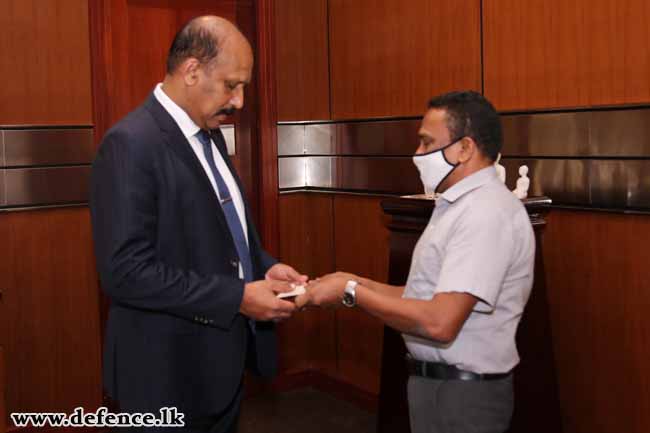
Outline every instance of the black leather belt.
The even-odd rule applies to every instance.
[[[416,360],[410,356],[407,356],[406,361],[409,374],[433,379],[444,380],[484,381],[489,380],[497,380],[507,378],[512,372],[493,374],[481,374],[459,369],[455,366],[439,363]]]

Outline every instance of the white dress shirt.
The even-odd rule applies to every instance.
[[[154,90],[154,95],[158,101],[172,117],[179,127],[181,131],[188,141],[191,147],[201,164],[210,182],[217,197],[220,199],[218,189],[215,180],[204,153],[202,145],[196,135],[201,130],[183,109],[167,96],[162,88],[162,83],[158,83]],[[211,144],[214,158],[214,162],[219,173],[223,179],[228,189],[233,200],[238,217],[245,235],[246,241],[248,244],[248,237],[246,217],[242,196],[237,184],[233,176],[221,154],[212,141]],[[240,262],[239,269],[239,277],[243,279],[243,269]]]
[[[481,373],[505,373],[513,369],[519,361],[515,340],[516,330],[532,288],[535,251],[535,237],[528,215],[521,201],[499,180],[494,167],[490,166],[465,178],[440,195],[429,223],[415,247],[410,271],[403,297],[430,300],[437,293],[453,292],[470,294],[480,299],[453,342],[445,344],[407,335],[403,335],[409,351],[415,359],[454,365],[461,369]]]

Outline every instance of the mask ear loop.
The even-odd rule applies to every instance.
[[[443,151],[447,148],[455,144],[459,141],[466,137],[467,136],[463,136],[459,138],[458,138],[446,145],[438,149],[433,150],[425,153],[412,155],[415,157],[419,157],[429,155],[436,152]],[[443,157],[450,165],[455,166],[455,164],[450,163],[446,158],[444,155],[444,151],[443,153]]]
[[[438,195],[438,190],[440,186],[444,181],[447,177],[449,177],[454,170],[459,166],[460,162],[458,162],[455,164],[451,163],[447,158],[444,153],[444,149],[445,149],[453,145],[462,140],[462,139],[466,137],[464,136],[453,141],[447,145],[439,149],[437,149],[437,151],[441,151],[442,156],[446,163],[450,165],[452,168],[440,181],[436,187],[434,193]]]
[[[457,143],[466,137],[464,136],[453,141],[447,145],[439,149],[438,150],[438,151],[442,151],[442,155],[444,160],[451,166],[455,169],[460,163],[459,161],[455,164],[449,161],[445,155],[444,152],[445,149]]]

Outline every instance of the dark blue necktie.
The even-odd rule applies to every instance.
[[[239,218],[230,192],[226,184],[215,165],[210,134],[204,130],[200,130],[196,135],[203,147],[203,151],[213,175],[217,188],[221,205],[238,254],[243,271],[245,283],[253,281],[253,272],[250,254],[243,229]]]

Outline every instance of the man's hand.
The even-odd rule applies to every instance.
[[[297,285],[302,285],[306,283],[308,279],[307,275],[302,275],[298,273],[295,269],[288,265],[281,263],[277,263],[268,270],[265,276],[265,280],[272,280],[289,282],[293,283]]]
[[[359,280],[355,275],[341,272],[327,275],[312,281],[308,284],[306,293],[297,297],[295,301],[297,307],[302,308],[309,305],[322,306],[337,306],[341,304],[344,293],[345,286],[349,280]]]
[[[277,294],[293,290],[288,282],[269,280],[262,280],[245,284],[244,293],[240,308],[240,312],[247,317],[260,321],[279,321],[290,317],[296,308],[294,303],[282,300],[277,298]]]

